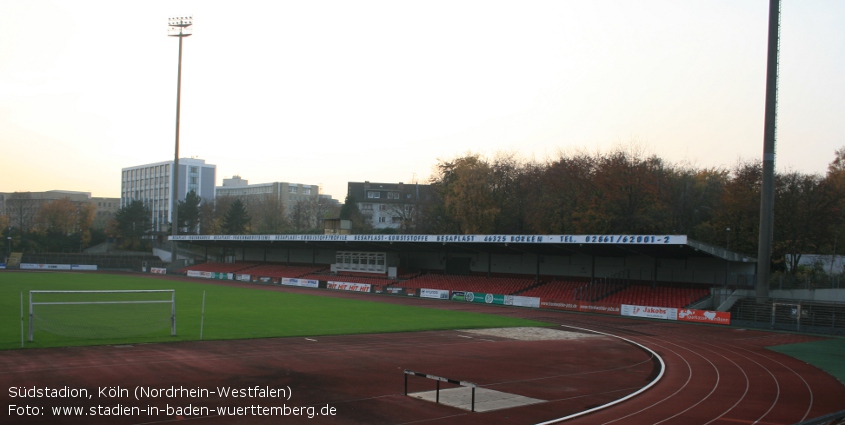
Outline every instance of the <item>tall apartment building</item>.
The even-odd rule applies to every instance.
[[[120,208],[127,207],[133,200],[142,200],[152,211],[153,231],[168,232],[171,219],[171,200],[174,195],[171,170],[173,166],[173,160],[155,163],[122,168]],[[204,160],[191,158],[179,158],[178,180],[179,186],[175,194],[177,200],[184,200],[187,194],[192,190],[205,201],[213,202],[216,177],[216,165],[206,164]]]
[[[428,200],[430,195],[430,185],[396,183],[373,183],[366,181],[364,182],[348,182],[348,195],[354,199],[362,215],[368,218],[374,229],[396,229],[409,230],[413,228],[421,213],[424,201]]]

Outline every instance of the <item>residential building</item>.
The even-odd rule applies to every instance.
[[[138,200],[142,201],[152,210],[152,218],[153,230],[159,232],[169,232],[171,219],[171,201],[173,194],[172,176],[173,160],[155,163],[122,168],[120,208],[126,207],[133,201]],[[184,200],[187,194],[193,190],[204,201],[213,201],[216,178],[216,165],[206,164],[204,160],[192,158],[179,158],[179,165],[178,189],[175,195],[177,200]]]
[[[367,218],[375,230],[394,229],[405,231],[412,230],[415,226],[421,212],[423,202],[429,199],[431,189],[430,185],[396,183],[372,183],[366,180],[365,182],[348,182],[348,194],[356,203],[363,216]]]
[[[0,213],[8,216],[10,220],[10,226],[26,231],[31,230],[41,207],[50,202],[62,199],[67,199],[76,204],[93,204],[96,208],[97,217],[115,213],[119,207],[119,198],[92,197],[90,192],[55,190],[40,192],[26,192],[0,193]]]

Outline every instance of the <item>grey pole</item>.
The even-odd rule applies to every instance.
[[[176,18],[170,18],[168,22],[169,28],[168,36],[178,37],[179,41],[178,69],[177,76],[176,122],[175,129],[175,148],[173,168],[171,170],[172,181],[171,194],[171,232],[173,236],[178,236],[178,209],[179,187],[179,147],[180,125],[181,83],[182,59],[182,50],[183,38],[192,35],[192,17],[178,17]],[[178,257],[176,240],[171,241],[171,264],[176,265]]]
[[[777,96],[778,61],[779,51],[779,34],[780,0],[770,0],[766,91],[764,133],[764,143],[760,216],[759,241],[758,245],[756,295],[757,301],[762,302],[768,299],[769,295],[770,265],[773,235],[774,180]]]

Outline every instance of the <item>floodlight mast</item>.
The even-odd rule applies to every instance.
[[[757,268],[756,299],[758,303],[767,301],[769,297],[769,287],[773,233],[774,180],[776,134],[777,100],[780,12],[780,0],[770,0],[769,13],[767,70],[764,127],[764,146],[762,168],[762,180]]]
[[[168,19],[168,36],[179,38],[179,45],[177,83],[176,114],[175,137],[175,148],[173,168],[171,170],[172,179],[171,200],[171,232],[173,236],[178,236],[178,210],[179,188],[179,147],[180,125],[181,84],[182,52],[183,38],[192,35],[192,27],[193,21],[192,17],[174,17]],[[176,240],[171,241],[171,265],[176,265],[178,258]]]

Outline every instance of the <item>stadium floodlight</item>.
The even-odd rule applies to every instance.
[[[44,331],[63,336],[88,339],[117,338],[150,334],[170,327],[171,336],[176,336],[176,315],[175,290],[30,290],[29,295],[29,341],[33,342],[35,330]]]
[[[168,19],[168,36],[178,37],[179,41],[178,69],[177,76],[176,122],[175,131],[175,148],[173,168],[171,170],[172,181],[171,194],[171,232],[173,236],[178,236],[178,203],[179,181],[178,177],[179,165],[179,150],[180,116],[182,52],[183,38],[192,35],[193,17],[174,17]],[[176,241],[171,241],[171,264],[175,265],[178,258],[177,253],[177,245]]]

